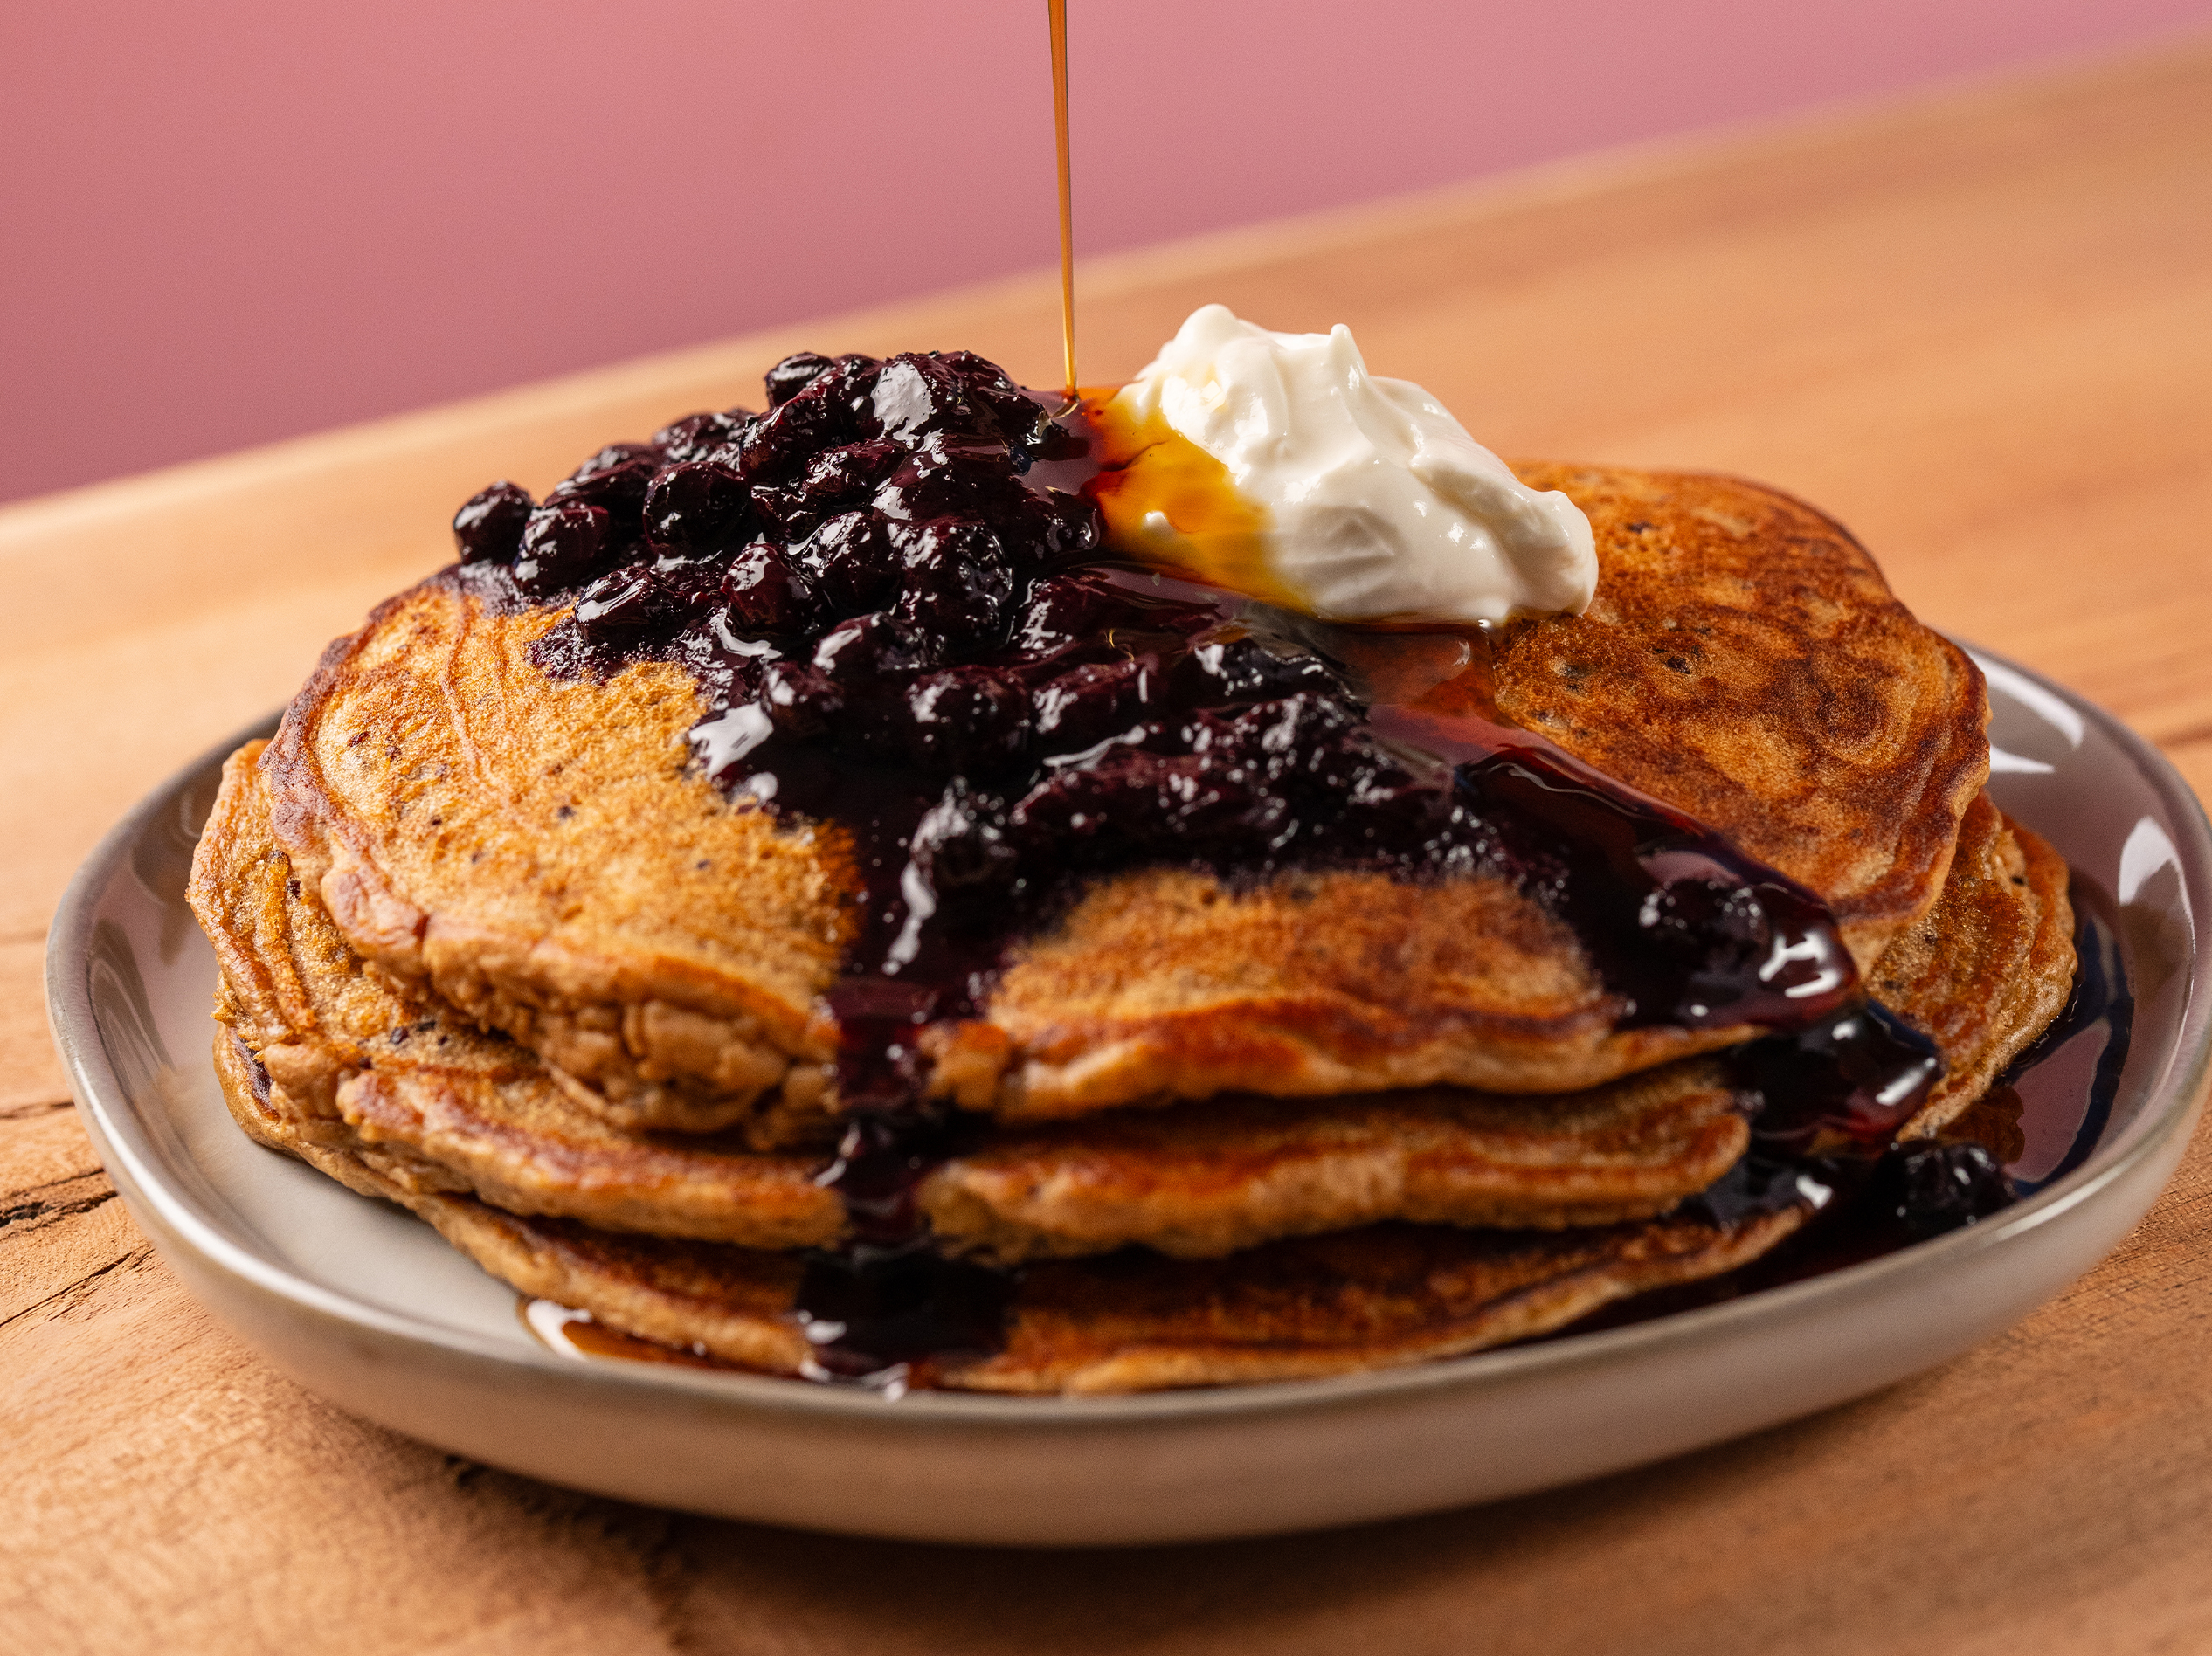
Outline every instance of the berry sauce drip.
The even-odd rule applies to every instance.
[[[1819,899],[1708,829],[1499,719],[1490,696],[1487,632],[1384,632],[1327,625],[1109,558],[1094,495],[1108,466],[1087,420],[969,353],[826,357],[800,353],[770,371],[767,411],[705,412],[596,454],[540,501],[501,481],[468,500],[454,521],[467,579],[494,602],[573,604],[536,651],[549,673],[602,676],[639,659],[674,661],[693,673],[710,709],[690,734],[697,760],[722,790],[781,815],[833,825],[849,851],[854,903],[843,974],[826,997],[840,1029],[836,1086],[847,1130],[825,1181],[846,1201],[853,1243],[813,1259],[799,1301],[824,1377],[855,1377],[995,1343],[1007,1276],[934,1253],[913,1200],[920,1177],[957,1149],[968,1124],[932,1087],[929,1033],[977,1012],[1011,943],[1050,921],[1095,876],[1140,865],[1196,865],[1247,888],[1289,868],[1360,867],[1408,880],[1505,877],[1573,928],[1625,1023],[1784,1031],[1745,1063],[1794,1068],[1777,1094],[1820,1101],[1761,1121],[1760,1151],[1711,1199],[1715,1218],[1803,1199],[1838,1144],[1884,1143],[1934,1072],[1926,1043],[1859,997],[1855,969]]]
[[[2107,897],[2077,878],[2072,886],[2077,973],[2067,1006],[1972,1107],[1932,1140],[1886,1140],[1881,1120],[1891,1112],[1869,1094],[1793,1104],[1783,1037],[1743,1049],[1738,1082],[1774,1089],[1756,1117],[1754,1152],[1700,1199],[1697,1211],[1725,1221],[1794,1204],[1813,1208],[1814,1218],[1775,1251],[1725,1276],[1634,1297],[1545,1337],[1555,1338],[1643,1321],[1823,1274],[1979,1222],[2065,1176],[2095,1151],[2107,1127],[2130,1046],[2134,1000]],[[1811,1188],[1794,1187],[1801,1174]]]

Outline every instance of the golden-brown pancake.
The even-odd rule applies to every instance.
[[[525,654],[555,613],[492,614],[451,586],[433,582],[382,605],[362,632],[333,645],[266,755],[280,842],[354,948],[371,963],[428,987],[479,1023],[523,1041],[622,1122],[708,1131],[744,1118],[763,1094],[785,1081],[794,1054],[829,1055],[829,1031],[808,1038],[813,999],[835,970],[844,932],[833,866],[810,829],[785,830],[759,810],[732,808],[690,769],[686,734],[702,710],[689,678],[671,666],[640,665],[602,684],[548,678]]]
[[[1500,710],[1599,769],[1675,804],[1819,894],[1831,907],[1863,969],[1935,900],[1960,820],[1987,776],[1985,687],[1969,658],[1897,603],[1871,558],[1844,529],[1812,507],[1770,488],[1723,477],[1534,463],[1518,468],[1531,487],[1564,489],[1592,520],[1602,566],[1594,599],[1583,615],[1532,619],[1507,631],[1496,666]]]
[[[1690,1059],[1580,1094],[1509,1097],[1441,1089],[1322,1101],[1231,1099],[991,1134],[927,1177],[917,1197],[943,1246],[1008,1260],[1107,1252],[1131,1242],[1177,1255],[1214,1256],[1271,1239],[1397,1219],[1509,1228],[1592,1226],[1657,1215],[1712,1183],[1745,1149],[1744,1104],[1714,1061]],[[816,1183],[826,1154],[777,1155],[612,1128],[552,1083],[529,1053],[363,969],[269,838],[263,784],[251,745],[232,758],[199,852],[191,896],[224,966],[218,1054],[235,1114],[260,1137],[267,1119],[290,1112],[321,1149],[351,1151],[410,1190],[467,1191],[512,1212],[567,1216],[607,1228],[770,1247],[827,1245],[845,1232],[840,1204]],[[2033,835],[2022,843],[1985,799],[1970,811],[1952,875],[1936,910],[1877,967],[1897,1007],[1936,1036],[1951,1069],[1915,1129],[1931,1130],[1981,1088],[2063,1003],[2072,965],[2062,863]],[[232,1050],[233,1035],[266,1066],[259,1088]]]
[[[1551,1331],[1622,1297],[1719,1274],[1767,1252],[1803,1222],[1794,1208],[1725,1227],[1682,1219],[1545,1234],[1390,1225],[1269,1245],[1216,1261],[1123,1255],[1032,1266],[1014,1290],[1001,1349],[926,1364],[916,1378],[948,1389],[1018,1393],[1107,1393],[1313,1377],[1462,1354]],[[391,1180],[348,1152],[303,1145],[297,1153],[350,1188],[404,1204],[485,1269],[527,1295],[555,1301],[621,1333],[771,1374],[795,1375],[810,1353],[793,1306],[803,1267],[794,1254],[601,1232],[568,1220],[521,1218],[464,1197],[413,1189]]]
[[[604,681],[552,680],[526,653],[557,612],[492,613],[458,583],[435,581],[395,599],[328,654],[266,756],[281,843],[356,951],[536,1051],[577,1094],[623,1124],[709,1130],[746,1119],[772,1096],[787,1113],[821,1102],[835,1033],[819,1005],[850,932],[850,840],[840,831],[729,803],[690,764],[685,735],[702,710],[689,678],[668,664],[631,665]],[[1566,489],[1593,516],[1602,574],[1588,614],[1510,628],[1497,661],[1500,707],[1576,756],[1702,819],[1825,899],[1863,967],[1935,900],[1961,815],[1987,769],[1982,686],[1969,660],[1897,605],[1863,550],[1821,514],[1773,492],[1732,480],[1531,466],[1531,480]],[[1567,930],[1497,878],[1414,883],[1359,873],[1291,876],[1248,891],[1185,870],[1151,868],[1101,880],[1058,927],[1021,946],[978,1019],[936,1032],[937,1086],[967,1107],[1028,1121],[1227,1091],[1310,1096],[1447,1083],[1497,1091],[1571,1091],[1745,1038],[1750,1032],[1617,1027],[1621,1011]]]
[[[1027,1274],[1013,1302],[1004,1349],[985,1358],[946,1367],[937,1383],[964,1390],[1103,1393],[1288,1380],[1408,1363],[1467,1353],[1550,1332],[1621,1299],[1726,1273],[1767,1252],[1804,1223],[1803,1211],[1793,1209],[1723,1226],[1690,1220],[1664,1220],[1552,1234],[1385,1225],[1268,1245],[1222,1260],[1179,1261],[1130,1255],[1037,1266]]]
[[[1104,1252],[1133,1242],[1177,1257],[1215,1257],[1275,1239],[1397,1219],[1496,1228],[1561,1229],[1657,1216],[1711,1185],[1738,1159],[1749,1140],[1745,1101],[1712,1061],[1688,1060],[1586,1092],[1561,1095],[1497,1095],[1441,1088],[1323,1100],[1220,1099],[1162,1111],[1124,1109],[1062,1125],[1000,1134],[930,1174],[918,1195],[934,1234],[963,1250],[1007,1259]]]
[[[1690,1059],[1586,1092],[1516,1097],[1441,1087],[1337,1099],[1219,1099],[1167,1110],[1121,1110],[1049,1128],[998,1135],[929,1176],[919,1197],[933,1232],[963,1250],[1013,1260],[1065,1253],[1105,1253],[1129,1242],[1187,1258],[1208,1258],[1276,1239],[1396,1219],[1514,1229],[1559,1229],[1660,1215],[1725,1175],[1751,1141],[1744,1100],[1715,1064]]]
[[[1391,1218],[1552,1228],[1652,1216],[1713,1183],[1746,1143],[1742,1101],[1708,1065],[1692,1060],[1582,1094],[1511,1100],[1442,1090],[1331,1101],[1221,1101],[1170,1112],[1118,1113],[1068,1128],[993,1132],[927,1179],[919,1199],[944,1246],[1007,1259],[1104,1252],[1136,1241],[1174,1253],[1215,1254],[1268,1239]],[[269,837],[265,789],[252,743],[231,759],[197,859],[190,897],[222,963],[218,1055],[236,1115],[259,1137],[270,1120],[290,1114],[316,1146],[351,1151],[410,1190],[469,1191],[508,1211],[572,1217],[606,1228],[769,1247],[829,1245],[846,1229],[841,1204],[816,1182],[828,1155],[768,1153],[618,1128],[575,1102],[526,1051],[392,983],[355,957]]]
[[[1939,908],[1897,938],[1870,976],[1870,991],[1905,1014],[1936,1041],[1946,1059],[1946,1072],[1901,1137],[1932,1137],[1984,1094],[1993,1080],[2063,1011],[2071,991],[2077,964],[2067,864],[2046,841],[2002,816],[1984,795],[1968,811]]]
[[[576,1216],[605,1225],[774,1247],[832,1243],[845,1229],[841,1204],[813,1182],[827,1156],[757,1153],[687,1141],[670,1145],[617,1128],[573,1101],[527,1050],[396,985],[354,956],[269,838],[266,800],[251,743],[232,757],[197,852],[189,897],[219,960],[217,1059],[232,1112],[249,1132],[270,1142],[270,1121],[290,1118],[312,1144],[353,1152],[409,1189],[468,1190],[515,1211]]]

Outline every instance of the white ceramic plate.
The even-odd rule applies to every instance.
[[[2070,693],[1986,654],[1999,752],[1991,786],[2002,806],[2050,838],[2111,904],[2136,1004],[2133,1038],[2111,1110],[2084,1163],[1991,1220],[1872,1261],[1699,1310],[1516,1349],[1324,1381],[1126,1397],[1054,1400],[921,1394],[902,1397],[666,1365],[557,1356],[525,1330],[515,1295],[410,1218],[248,1142],[226,1115],[207,1056],[214,962],[182,899],[191,848],[217,787],[220,750],[162,787],[108,835],[73,880],[50,935],[48,1005],[89,1133],[139,1225],[207,1307],[299,1382],[356,1412],[460,1454],[544,1479],[628,1499],[774,1523],[937,1541],[1047,1544],[1153,1542],[1291,1530],[1435,1509],[1586,1478],[1756,1430],[1863,1394],[1953,1356],[2010,1324],[2101,1259],[2147,1210],[2181,1154],[2208,1087],[2208,944],[2195,916],[2212,904],[2212,835],[2192,793],[2149,745]]]

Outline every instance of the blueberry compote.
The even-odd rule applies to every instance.
[[[1743,1080],[1773,1087],[1773,1101],[1755,1117],[1753,1152],[1698,1202],[1704,1211],[1724,1218],[1782,1204],[1794,1183],[1815,1218],[1775,1251],[1726,1276],[1635,1297],[1559,1330],[1560,1336],[1641,1321],[1822,1274],[1977,1221],[2049,1185],[2084,1162],[2104,1138],[2130,1045],[2134,1001],[2107,896],[2077,877],[2071,887],[2077,971],[2070,999],[2057,1017],[1940,1138],[1889,1146],[1877,1131],[1857,1138],[1818,1119],[1835,1114],[1835,1075],[1813,1076],[1814,1092],[1785,1091],[1790,1058],[1780,1038],[1745,1048]],[[1809,1124],[1815,1135],[1796,1141]]]
[[[1513,880],[1575,931],[1627,1023],[1712,1028],[1750,1023],[1780,1032],[1744,1060],[1797,1102],[1761,1119],[1759,1152],[1708,1203],[1718,1218],[1819,1197],[1837,1158],[1871,1163],[1936,1071],[1928,1044],[1861,997],[1849,957],[1815,896],[1685,817],[1609,779],[1496,714],[1484,631],[1386,632],[1329,626],[1113,560],[1093,498],[1116,464],[1079,410],[1028,393],[971,353],[788,357],[767,376],[768,410],[702,413],[593,456],[539,502],[501,482],[467,502],[455,520],[462,575],[494,601],[573,604],[536,651],[550,673],[602,675],[641,658],[675,661],[696,677],[710,709],[690,735],[699,762],[726,794],[848,832],[858,892],[844,972],[826,997],[840,1029],[836,1081],[847,1129],[825,1181],[846,1201],[854,1242],[812,1259],[799,1298],[822,1377],[867,1378],[996,1342],[1007,1277],[932,1251],[913,1198],[920,1176],[958,1146],[963,1121],[932,1089],[928,1032],[974,1013],[1011,942],[1046,922],[1096,874],[1141,864],[1197,865],[1248,887],[1288,868],[1360,867],[1415,881],[1486,874]]]

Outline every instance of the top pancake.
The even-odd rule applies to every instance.
[[[601,683],[550,680],[526,656],[558,611],[492,612],[460,583],[437,580],[393,600],[328,652],[265,758],[280,842],[354,949],[535,1050],[576,1095],[626,1124],[709,1129],[742,1119],[772,1097],[800,1108],[824,1098],[835,1031],[818,1005],[849,933],[850,840],[833,825],[791,822],[722,797],[691,763],[686,734],[702,709],[688,676],[668,664],[634,665]],[[1711,824],[1827,900],[1863,967],[1932,902],[1987,760],[1981,684],[1970,661],[1897,604],[1865,554],[1837,526],[1785,496],[1732,480],[1530,466],[1529,481],[1566,490],[1593,517],[1600,562],[1599,596],[1588,614],[1509,629],[1497,661],[1500,707],[1602,769]],[[1236,892],[1187,869],[1151,868],[1101,880],[1056,928],[1020,947],[980,1019],[935,1033],[939,1087],[1009,1119],[1062,1117],[1144,1100],[1232,1091],[1303,1095],[1448,1083],[1495,1091],[1568,1091],[1743,1038],[1746,1031],[1628,1030],[1571,935],[1530,900],[1489,878],[1417,886],[1357,872],[1294,876]]]

